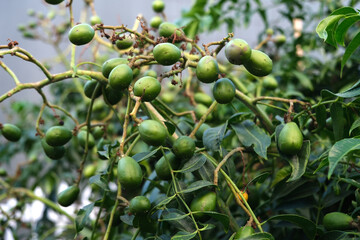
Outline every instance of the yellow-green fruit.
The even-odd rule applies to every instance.
[[[249,60],[252,53],[252,50],[249,45],[245,40],[241,39],[233,39],[225,45],[225,55],[229,62],[236,65],[240,65]]]
[[[94,164],[89,164],[91,165],[88,165],[84,168],[83,173],[83,174],[85,178],[89,178],[95,175],[97,168],[98,167]]]
[[[281,130],[278,139],[277,144],[279,149],[281,153],[288,155],[294,155],[298,153],[302,147],[303,141],[303,136],[298,126],[295,122],[288,122]]]
[[[169,162],[171,167],[173,170],[177,170],[180,164],[180,162],[172,152],[170,152],[166,154],[166,159],[164,156],[159,159],[155,165],[155,170],[157,175],[159,179],[164,180],[170,180],[172,176],[171,177],[171,172],[168,163]]]
[[[157,78],[157,72],[154,70],[150,70],[152,69],[148,70],[144,73],[144,76],[148,76],[152,77]]]
[[[351,226],[351,222],[353,222],[353,218],[350,216],[344,213],[340,212],[332,212],[327,214],[326,214],[323,219],[323,224],[326,229],[330,231],[331,230],[348,230],[354,227]]]
[[[43,149],[45,153],[50,159],[57,160],[61,158],[65,155],[65,150],[64,146],[60,146],[54,147],[47,144],[45,139],[42,139],[41,142]]]
[[[113,58],[104,62],[102,66],[102,73],[104,77],[108,78],[111,71],[117,66],[123,64],[127,64],[128,62],[129,61],[125,58]]]
[[[176,96],[173,92],[170,92],[166,91],[168,92],[163,92],[161,96],[160,96],[162,101],[167,104],[169,104],[173,102]]]
[[[136,214],[144,213],[150,210],[151,206],[151,204],[148,198],[144,196],[136,196],[130,201],[129,205],[129,209],[131,213]]]
[[[221,104],[226,104],[231,102],[235,96],[235,86],[232,81],[227,78],[222,78],[218,80],[217,80],[214,85],[213,88],[213,95],[216,101]]]
[[[212,104],[213,100],[210,96],[205,93],[199,92],[198,92],[194,94],[194,98],[195,102],[199,104],[203,104],[209,107]]]
[[[199,80],[200,81],[204,83],[210,83],[216,81],[218,78],[219,71],[218,64],[215,58],[214,58],[210,56],[205,56],[201,58],[196,68],[196,75]]]
[[[165,3],[161,0],[154,0],[152,4],[152,7],[155,12],[161,12],[163,11],[165,7]]]
[[[205,115],[208,110],[208,107],[202,104],[197,104],[194,110],[196,118],[199,119],[204,115]],[[213,114],[209,114],[206,119],[207,120],[211,120],[213,118],[212,115]]]
[[[159,146],[163,144],[168,135],[167,129],[159,122],[154,120],[144,120],[139,126],[139,133],[142,140],[146,143],[153,146]]]
[[[275,44],[278,46],[279,46],[283,45],[286,41],[286,36],[282,34],[281,35],[277,35],[274,39]]]
[[[250,236],[255,233],[254,229],[250,226],[245,226],[240,228],[239,228],[236,233],[234,237],[234,240],[239,240],[246,237]]]
[[[7,124],[3,124],[1,129],[0,129],[3,136],[9,141],[15,142],[19,140],[21,137],[22,133],[20,129],[16,126],[12,124],[6,123]]]
[[[264,77],[263,82],[263,87],[268,90],[273,90],[277,88],[278,87],[278,83],[276,79],[271,75],[267,75],[269,76]]]
[[[91,25],[90,25],[86,23],[82,23],[82,24],[75,25],[75,26],[71,28],[68,35],[70,42],[74,44],[75,45],[83,45],[89,43],[93,38],[95,34],[95,32]]]
[[[133,79],[133,72],[131,68],[126,64],[122,64],[117,66],[110,72],[109,77],[109,83],[112,88],[118,90],[124,90],[129,86]]]
[[[133,39],[129,37],[125,37],[124,39],[118,40],[117,39],[116,44],[117,48],[121,50],[130,48],[134,43],[134,40]]]
[[[80,131],[77,136],[79,144],[81,147],[85,148],[87,136],[87,131]],[[95,141],[94,136],[90,133],[89,132],[88,143],[88,147],[89,149],[94,147],[95,145]]]
[[[191,211],[193,212],[210,211],[214,211],[216,207],[217,197],[215,192],[206,192],[204,193],[192,200],[190,207]],[[195,217],[201,220],[205,220],[205,218],[204,214],[200,213],[197,213],[196,212]]]
[[[84,92],[85,96],[91,99],[94,92],[98,83],[96,80],[90,80],[86,82],[84,86]],[[101,87],[98,87],[94,97],[96,98],[100,96],[102,93]]]
[[[157,45],[156,45],[153,50],[154,57],[157,62],[162,65],[167,66],[171,65],[175,63],[179,60],[181,56],[181,52],[180,49],[173,44],[169,43],[161,43]]]
[[[60,193],[58,194],[57,198],[58,202],[61,206],[66,207],[70,206],[71,204],[75,202],[78,196],[80,191],[78,186],[74,185],[72,185]]]
[[[102,23],[102,21],[100,17],[96,15],[92,16],[90,19],[90,23],[91,25],[100,24]]]
[[[252,50],[251,55],[249,59],[243,63],[246,69],[252,74],[259,77],[261,77],[271,74],[273,65],[272,61],[267,54],[258,50]]]
[[[195,142],[191,137],[187,136],[182,136],[175,140],[175,141],[173,145],[172,150],[176,157],[180,158],[181,159],[189,159],[194,155],[195,149]]]
[[[142,101],[148,102],[154,100],[159,94],[161,90],[161,85],[159,81],[156,78],[148,76],[145,76],[136,81],[134,85],[134,95],[140,97]]]
[[[154,16],[150,21],[150,25],[151,27],[156,29],[159,28],[160,25],[163,21],[161,17],[159,16]]]
[[[117,176],[122,187],[126,189],[131,190],[137,189],[141,185],[143,177],[142,175],[142,171],[140,165],[133,158],[129,157],[124,157],[119,160],[118,165],[117,172]]]
[[[72,137],[72,132],[68,129],[62,126],[54,126],[47,130],[47,131],[45,135],[45,139],[47,144],[54,147],[57,146],[61,146],[66,144]]]
[[[204,132],[209,128],[211,127],[207,124],[205,123],[203,123],[199,128],[196,133],[195,136],[198,140],[202,140]]]
[[[121,99],[123,95],[123,92],[121,90],[117,90],[113,88],[109,85],[105,88],[104,100],[105,99],[109,104],[113,105],[117,104]]]
[[[180,30],[179,30],[178,26],[172,23],[168,22],[164,22],[160,24],[159,29],[159,35],[163,37],[167,38],[171,37],[175,32],[176,34],[176,36],[179,37],[182,35],[182,31]]]

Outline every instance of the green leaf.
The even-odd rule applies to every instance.
[[[165,121],[164,122],[165,126],[166,125],[169,135],[173,135],[174,131],[175,133],[176,128],[171,122]]]
[[[313,173],[314,174],[315,174],[319,171],[324,167],[329,165],[329,161],[327,157],[326,158],[322,158],[324,159],[322,160],[317,168]]]
[[[302,228],[304,232],[309,239],[314,239],[316,234],[316,224],[311,221],[308,219],[298,215],[294,214],[282,214],[284,215],[280,215],[274,216],[265,221],[280,220],[290,222],[295,224],[301,228]]]
[[[242,122],[235,124],[231,124],[231,126],[234,130],[240,141],[244,146],[248,147],[253,146],[254,150],[257,154],[265,159],[267,159],[267,148],[270,146],[271,142],[271,138],[260,128],[256,125],[250,120],[246,120]]]
[[[247,237],[243,238],[240,239],[242,240],[275,240],[273,236],[269,233],[263,232],[265,233],[255,233]]]
[[[205,131],[203,135],[203,143],[206,149],[209,150],[214,151],[218,151],[220,148],[221,143],[224,137],[227,125],[226,123],[224,124],[214,128],[209,128],[206,130]]]
[[[262,183],[267,179],[270,174],[270,172],[265,172],[261,173],[256,176],[250,181],[247,184],[245,188],[245,192],[247,188],[251,183],[255,183],[257,182]]]
[[[134,215],[125,214],[121,216],[120,215],[120,220],[126,224],[132,226],[133,226],[133,221],[135,217]]]
[[[170,208],[171,209],[167,209],[162,212],[161,217],[162,218],[157,221],[166,221],[168,222],[176,228],[181,231],[190,232],[194,232],[196,229],[194,223],[190,217],[189,218],[189,214],[186,214],[178,209]]]
[[[312,83],[309,77],[303,73],[294,70],[293,73],[295,76],[299,81],[302,86],[312,91],[313,90],[314,90],[313,84]]]
[[[360,16],[356,14],[355,16],[349,16],[344,19],[338,26],[335,31],[335,38],[337,43],[343,46],[345,46],[344,40],[345,38],[346,33],[351,26],[355,23],[360,20]]]
[[[201,168],[205,163],[207,159],[206,158],[206,157],[201,154],[195,154],[190,160],[186,162],[182,168],[183,169],[173,171],[176,172],[186,173],[193,172]]]
[[[323,105],[321,105],[315,108],[316,117],[316,119],[318,126],[317,130],[318,129],[319,130],[323,129],[326,125],[326,121],[327,117],[326,107]]]
[[[347,138],[337,142],[333,145],[329,152],[329,157],[328,155],[329,161],[329,167],[328,178],[329,180],[336,167],[339,161],[345,157],[346,155],[352,151],[360,149],[360,139],[351,138]]]
[[[86,75],[77,75],[77,77],[81,78],[79,79],[88,80],[92,80],[92,78],[90,76]]]
[[[182,193],[189,193],[200,189],[205,187],[212,186],[216,186],[213,183],[205,180],[201,180],[194,182],[190,184],[187,188],[179,192]]]
[[[333,11],[330,15],[332,16],[333,15],[340,15],[347,14],[345,15],[352,14],[357,13],[357,12],[354,8],[350,7],[344,7],[337,9]]]
[[[289,163],[292,169],[292,172],[290,178],[286,181],[289,182],[297,180],[305,173],[307,164],[309,159],[311,150],[310,145],[310,141],[306,139],[303,143],[301,150],[297,154],[297,155],[292,156],[290,160],[288,160]]]
[[[349,131],[349,136],[351,134],[353,130],[359,127],[360,127],[360,118],[359,118],[355,120],[352,125]]]
[[[144,152],[138,153],[131,157],[135,160],[135,161],[140,162],[149,158],[155,154],[156,154],[158,150],[159,152],[159,148],[157,148],[150,152]]]
[[[109,186],[108,188],[107,180],[100,174],[96,175],[95,175],[91,177],[90,176],[89,182],[90,184],[94,184],[98,186],[102,189],[106,191],[109,191]]]
[[[350,57],[355,51],[359,46],[360,44],[360,31],[351,41],[348,46],[347,46],[341,62],[341,68],[340,77],[342,77],[343,67],[344,69],[345,64]]]
[[[275,185],[283,180],[291,174],[291,168],[290,166],[286,166],[286,167],[281,168],[276,174],[275,178],[272,183],[271,187],[274,187]]]
[[[327,17],[321,21],[320,22],[316,28],[316,31],[319,37],[325,41],[327,41],[329,37],[332,38],[333,38],[333,32],[338,22],[341,18],[345,17],[346,16],[342,14],[340,15],[331,15]],[[330,41],[329,43],[335,47],[336,47],[336,43],[335,45],[331,44],[332,42]],[[331,36],[328,35],[330,34]]]
[[[229,225],[230,221],[228,216],[227,215],[216,212],[210,211],[201,211],[201,214],[207,215],[215,219],[220,222],[223,226],[224,227],[224,231],[227,232],[229,229]],[[192,212],[195,213],[197,212]]]
[[[343,98],[351,98],[355,97],[360,96],[360,80],[354,84],[351,88],[343,92],[339,93],[333,93],[330,91],[325,89],[321,91],[321,95],[323,99],[328,98],[329,95],[335,96]]]
[[[79,210],[75,219],[75,223],[76,231],[77,233],[81,231],[90,221],[90,220],[89,216],[93,209],[95,204],[93,203],[90,204],[85,206]]]
[[[189,240],[194,238],[197,234],[197,232],[196,231],[192,233],[184,232],[185,231],[180,231],[178,232],[170,239],[175,240]]]
[[[342,104],[338,102],[336,102],[332,104],[330,108],[330,114],[332,119],[332,123],[334,135],[335,140],[337,141],[343,138],[344,136],[344,129],[345,123],[344,112],[342,106]]]
[[[353,179],[344,178],[340,178],[339,180],[347,183],[352,185],[357,188],[360,189],[360,182],[356,181]]]

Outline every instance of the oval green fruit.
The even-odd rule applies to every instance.
[[[102,66],[102,73],[104,77],[108,78],[111,71],[117,66],[123,64],[127,64],[128,62],[129,61],[125,58],[113,58],[104,62]]]
[[[206,192],[193,199],[190,205],[190,208],[192,212],[210,211],[214,211],[216,207],[217,199],[216,193],[214,192]],[[205,220],[207,218],[201,213],[197,213],[196,212],[195,217],[201,220]]]
[[[45,139],[44,138],[41,140],[41,144],[45,153],[47,157],[51,158],[49,159],[57,160],[63,157],[64,156],[66,151],[64,146],[58,146],[54,147],[47,144]]]
[[[61,146],[66,144],[72,137],[72,132],[68,129],[63,126],[54,126],[50,128],[49,128],[46,133],[45,136],[46,143],[50,145],[51,146]]]
[[[157,62],[162,65],[167,66],[171,65],[175,63],[179,60],[181,56],[181,52],[180,49],[173,44],[169,43],[160,43],[155,46],[153,50],[154,57]]]
[[[74,44],[75,45],[83,45],[89,43],[93,38],[95,34],[95,32],[91,25],[90,25],[86,23],[82,23],[82,24],[75,25],[75,26],[71,28],[68,35],[70,42]]]
[[[117,66],[110,72],[109,79],[109,83],[112,88],[118,90],[124,90],[129,86],[133,79],[133,72],[131,68],[126,64],[122,64]]]
[[[225,45],[225,55],[229,62],[236,65],[240,65],[244,63],[245,61],[249,60],[252,53],[252,49],[246,41],[242,39],[233,39]]]
[[[259,77],[261,77],[271,74],[273,65],[272,61],[267,54],[258,50],[252,50],[251,55],[249,59],[243,63],[246,69],[252,74]]]
[[[22,133],[20,129],[16,126],[12,124],[6,123],[2,125],[1,131],[3,136],[9,141],[15,142],[19,140],[21,137]]]
[[[74,185],[72,185],[60,193],[58,194],[57,199],[59,204],[64,207],[68,207],[69,206],[75,202],[78,196],[80,191],[78,186]]]
[[[159,16],[154,16],[150,21],[150,25],[151,27],[156,29],[159,28],[160,25],[163,21],[161,17]]]
[[[282,34],[280,35],[278,35],[274,37],[274,41],[277,46],[279,46],[283,45],[286,41],[286,36]]]
[[[174,24],[169,22],[164,22],[160,24],[159,29],[159,35],[166,38],[170,38],[175,32],[177,37],[181,37],[182,33],[182,32],[177,25]]]
[[[87,165],[84,169],[83,171],[83,175],[85,178],[89,178],[95,175],[97,168],[98,167],[94,164],[89,164],[91,165]]]
[[[199,92],[198,92],[194,94],[194,98],[195,102],[199,104],[203,104],[209,107],[212,104],[213,100],[210,96],[205,93]]]
[[[65,0],[45,0],[45,2],[47,2],[49,4],[56,5],[64,1]]]
[[[168,135],[168,131],[167,130],[160,122],[153,120],[144,120],[139,126],[139,133],[142,140],[146,143],[153,146],[158,146],[163,145]]]
[[[161,85],[159,81],[156,78],[148,76],[145,76],[136,81],[134,85],[134,95],[140,97],[142,101],[148,102],[154,100],[159,94],[161,90]]]
[[[182,136],[175,140],[175,141],[173,145],[172,150],[176,157],[180,158],[181,159],[189,159],[194,155],[195,149],[195,142],[191,137],[187,136]]]
[[[154,0],[152,3],[152,7],[154,11],[159,13],[163,11],[165,7],[165,3],[161,0]]]
[[[172,178],[170,169],[168,163],[169,162],[171,167],[173,170],[177,170],[180,165],[180,162],[172,152],[170,152],[166,154],[166,159],[163,155],[156,163],[155,166],[155,170],[157,175],[159,179],[164,180],[169,180]]]
[[[204,83],[211,83],[217,80],[218,78],[219,71],[218,64],[215,58],[214,58],[210,56],[205,56],[201,58],[196,68],[196,75],[199,80],[200,81]]]
[[[84,86],[84,92],[85,96],[91,99],[94,92],[96,88],[98,82],[95,80],[90,80],[86,82]],[[99,87],[95,94],[95,98],[99,97],[102,93],[101,87]]]
[[[128,37],[123,38],[125,39],[117,40],[115,43],[117,47],[117,48],[121,50],[130,48],[134,43],[134,40],[130,37],[126,36]]]
[[[80,146],[84,148],[85,148],[87,135],[87,131],[82,130],[82,131],[79,132],[77,136],[78,141]],[[88,148],[90,149],[94,147],[95,145],[95,140],[94,136],[90,133],[89,132],[88,144]]]
[[[333,212],[326,214],[323,219],[323,224],[326,229],[330,231],[331,230],[348,230],[352,228],[351,223],[352,221],[353,223],[353,218],[350,216],[344,213],[340,212]]]
[[[273,90],[277,88],[278,87],[278,83],[276,79],[271,75],[267,75],[269,76],[264,77],[263,81],[263,85],[265,89],[269,90]]]
[[[100,17],[96,15],[93,15],[92,17],[91,15],[90,22],[91,25],[100,24],[102,23],[102,21]]]
[[[288,155],[294,155],[298,153],[302,147],[303,141],[303,136],[298,126],[295,122],[290,122],[285,124],[285,125],[281,130],[278,139],[277,144],[279,149],[281,153]]]
[[[204,115],[205,115],[208,110],[208,107],[202,104],[197,104],[194,110],[196,118],[199,119]],[[209,114],[206,119],[207,120],[211,120],[213,118],[212,114]]]
[[[148,70],[144,73],[144,76],[149,76],[155,78],[157,78],[157,72],[154,70],[150,70],[152,69]]]
[[[211,127],[208,124],[204,123],[199,127],[199,128],[195,134],[195,136],[198,140],[202,140],[204,132],[209,128]]]
[[[250,226],[245,226],[240,228],[239,228],[236,233],[234,237],[234,240],[239,240],[246,237],[250,236],[255,233],[255,230]]]
[[[144,196],[136,196],[130,201],[129,205],[129,209],[131,213],[136,214],[144,213],[150,210],[151,206],[151,204],[148,198]]]
[[[217,80],[214,85],[213,88],[213,95],[216,101],[221,104],[226,104],[231,102],[235,96],[235,90],[236,90],[235,86],[231,80],[227,78],[222,78],[218,80]]]
[[[112,105],[114,105],[118,103],[121,99],[123,95],[123,92],[121,90],[117,90],[113,88],[109,85],[105,88],[105,91],[104,98],[106,102]]]
[[[131,190],[137,189],[141,185],[143,177],[142,175],[142,171],[140,165],[132,158],[127,156],[122,158],[118,161],[117,176],[122,187],[126,189]]]

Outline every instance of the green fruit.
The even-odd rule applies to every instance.
[[[104,100],[105,99],[109,104],[113,105],[117,104],[121,99],[123,95],[123,92],[119,90],[117,90],[113,88],[109,85],[105,88]]]
[[[269,35],[273,35],[274,34],[274,30],[272,28],[268,28],[267,30],[266,28],[266,34]]]
[[[96,140],[101,138],[104,134],[105,130],[102,126],[97,126],[93,128],[92,131],[93,135]]]
[[[332,212],[327,214],[326,214],[323,219],[323,224],[326,229],[330,231],[331,230],[348,230],[354,227],[351,226],[351,222],[353,222],[353,218],[350,216],[344,213],[340,212]]]
[[[86,142],[87,131],[80,131],[77,136],[79,144],[81,147],[85,148]],[[95,145],[95,140],[92,134],[90,133],[89,132],[88,144],[88,148],[90,149],[94,147]]]
[[[173,102],[176,96],[174,93],[170,92],[163,92],[161,96],[160,96],[162,101],[166,103],[167,104],[169,104]]]
[[[161,12],[163,11],[165,7],[165,3],[161,0],[154,0],[152,4],[152,7],[155,12]]]
[[[6,123],[5,125],[4,123],[0,129],[2,133],[3,136],[9,141],[15,142],[19,140],[21,137],[22,133],[20,129],[16,126],[12,124]]]
[[[64,207],[68,207],[69,206],[75,202],[78,196],[80,191],[78,186],[74,185],[72,185],[60,193],[58,194],[57,199],[59,204]]]
[[[0,176],[4,177],[7,176],[7,170],[6,169],[1,167],[0,170]]]
[[[93,38],[95,34],[95,33],[94,29],[90,25],[86,23],[82,23],[82,24],[75,25],[75,26],[71,28],[68,35],[70,42],[74,44],[75,45],[83,45],[89,43]]]
[[[91,15],[90,22],[91,25],[100,24],[102,23],[102,21],[100,17],[96,15],[92,16]]]
[[[98,152],[105,151],[104,146],[107,145],[111,144],[111,141],[107,139],[102,138],[99,142],[97,146],[97,150]],[[107,160],[107,158],[102,156],[103,155],[98,154],[99,158],[103,160]]]
[[[236,65],[240,65],[249,60],[251,56],[252,52],[252,50],[248,44],[247,42],[242,39],[234,39],[232,40],[226,44],[225,49],[225,55],[229,62]]]
[[[214,85],[213,88],[213,95],[215,99],[218,103],[223,104],[229,103],[232,101],[235,96],[235,90],[236,90],[235,86],[232,81],[227,78],[222,78],[218,80],[217,80]]]
[[[160,25],[163,21],[161,17],[159,16],[154,16],[150,21],[150,25],[151,27],[156,29],[159,28]]]
[[[84,92],[85,96],[86,96],[91,99],[94,92],[96,88],[98,82],[95,80],[89,80],[91,81],[87,81],[84,86]],[[101,87],[98,87],[98,89],[95,94],[95,98],[99,97],[102,93]]]
[[[49,128],[46,133],[45,136],[46,143],[53,147],[57,146],[61,146],[66,144],[72,137],[72,132],[68,129],[62,126],[54,126],[50,128]]]
[[[91,165],[87,165],[84,169],[83,171],[83,175],[85,178],[89,178],[95,175],[97,168],[98,167],[94,164],[89,164]]]
[[[194,155],[195,149],[195,141],[190,137],[186,136],[182,136],[175,140],[175,141],[173,145],[172,150],[176,157],[180,158],[181,159],[189,159]]]
[[[45,0],[45,2],[47,2],[49,4],[55,5],[60,3],[64,1],[65,0]]]
[[[155,78],[157,78],[157,72],[154,70],[147,70],[144,74],[144,76],[149,76]]]
[[[198,92],[194,94],[194,98],[195,102],[199,104],[203,104],[209,107],[212,104],[213,100],[210,96],[205,93],[199,92]]]
[[[139,126],[139,133],[142,140],[149,145],[155,146],[159,146],[163,144],[168,135],[167,129],[159,122],[154,120],[144,120]]]
[[[239,228],[236,233],[234,237],[234,240],[239,240],[246,237],[250,236],[255,233],[254,229],[250,226],[245,226],[240,228]]]
[[[196,133],[195,136],[198,140],[202,140],[203,136],[204,133],[206,129],[210,128],[210,126],[208,124],[204,123],[199,127],[199,128]]]
[[[65,155],[66,150],[65,150],[64,146],[58,146],[54,147],[47,144],[45,139],[42,139],[41,142],[41,144],[46,155],[46,156],[50,158],[50,159],[57,160],[61,158]]]
[[[211,83],[217,80],[218,78],[219,71],[218,64],[215,58],[214,58],[210,56],[205,56],[201,58],[196,68],[196,75],[199,80],[200,81],[204,83]]]
[[[154,57],[157,62],[162,65],[167,66],[171,65],[175,63],[179,60],[181,56],[181,52],[180,49],[173,44],[169,43],[161,43],[157,45],[156,45],[153,50]]]
[[[131,213],[135,214],[144,213],[150,210],[151,206],[151,204],[148,198],[144,196],[136,196],[130,201],[129,205],[129,209]]]
[[[191,203],[190,208],[192,212],[209,211],[214,211],[216,207],[217,199],[216,193],[214,192],[206,192],[193,199]],[[206,219],[203,213],[196,213],[195,216],[196,217],[200,220],[204,220]]]
[[[249,59],[243,63],[246,69],[252,74],[256,76],[261,77],[265,76],[271,73],[272,71],[273,64],[271,59],[270,59],[268,55],[258,50],[252,50],[251,55]]]
[[[175,32],[177,37],[181,37],[182,33],[182,32],[177,25],[174,24],[169,22],[164,22],[160,24],[159,29],[159,35],[163,37],[167,38],[171,37]]]
[[[136,154],[141,153],[148,152],[149,150],[149,146],[144,142],[140,140],[141,141],[137,141],[137,142],[134,146],[130,152],[130,154],[128,155],[132,156]]]
[[[134,43],[134,40],[133,39],[129,37],[125,37],[124,39],[118,40],[117,39],[116,44],[117,48],[121,50],[130,48]]]
[[[166,154],[166,159],[164,156],[159,159],[156,163],[155,166],[155,170],[157,175],[159,179],[164,180],[169,180],[172,178],[170,169],[168,163],[169,161],[171,167],[173,170],[177,170],[180,165],[180,162],[172,152],[170,152]]]
[[[140,165],[132,158],[127,156],[120,159],[118,163],[117,174],[118,172],[117,176],[122,187],[126,189],[132,190],[137,189],[141,185],[143,177],[142,175],[142,171]]]
[[[109,79],[109,83],[112,88],[118,90],[124,90],[129,86],[133,79],[133,72],[131,68],[126,64],[122,64],[117,66],[110,72]]]
[[[274,41],[277,46],[279,46],[283,45],[286,41],[286,36],[282,34],[277,36],[274,38]]]
[[[104,77],[108,78],[111,71],[117,66],[123,64],[127,64],[128,62],[129,61],[125,58],[113,58],[104,62],[102,66],[102,73]]]
[[[265,89],[269,90],[273,90],[277,88],[278,87],[278,83],[276,79],[271,75],[267,75],[269,76],[264,77],[263,81],[263,85]]]
[[[154,100],[159,94],[161,90],[161,85],[159,81],[155,78],[149,76],[145,76],[136,81],[134,85],[134,95],[140,97],[142,101],[148,102]]]
[[[199,119],[204,115],[205,115],[208,110],[208,107],[202,104],[197,104],[194,110],[196,118]],[[206,119],[207,120],[211,120],[213,118],[212,115],[213,114],[209,114]]]
[[[302,147],[303,141],[303,136],[298,126],[295,122],[288,122],[281,130],[278,139],[277,144],[279,149],[281,153],[288,155],[294,155],[298,153]]]

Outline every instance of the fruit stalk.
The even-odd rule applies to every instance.
[[[217,105],[218,104],[215,100],[210,106],[208,110],[200,119],[198,123],[190,134],[189,137],[194,137],[195,134],[200,127],[205,121],[208,115],[213,112],[213,111]]]

